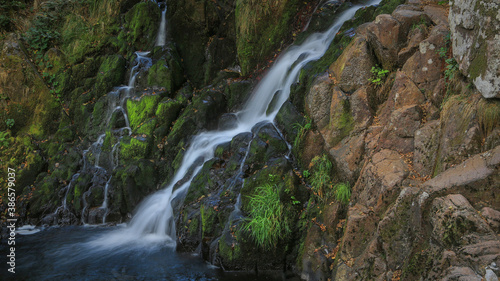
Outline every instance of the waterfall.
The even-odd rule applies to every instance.
[[[167,8],[165,4],[165,7],[162,13],[160,25],[158,32],[156,41],[155,46],[164,46],[166,41],[166,12]]]
[[[118,249],[125,245],[159,245],[157,244],[175,246],[176,235],[173,204],[179,204],[183,199],[193,179],[205,163],[214,157],[214,151],[218,145],[231,141],[233,137],[241,133],[248,132],[259,122],[273,122],[279,110],[288,98],[290,91],[290,86],[297,81],[300,70],[309,62],[320,59],[324,54],[344,22],[352,18],[358,9],[380,3],[382,0],[371,0],[365,5],[354,6],[343,12],[328,30],[322,33],[311,34],[300,46],[292,46],[283,54],[277,60],[257,86],[241,111],[237,113],[237,125],[231,129],[210,131],[201,133],[193,138],[183,157],[182,163],[171,182],[161,190],[146,198],[139,206],[135,215],[126,228],[105,235],[93,241],[89,242],[89,246],[99,250],[108,249]]]

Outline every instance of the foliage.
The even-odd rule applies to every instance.
[[[15,123],[14,119],[6,119],[5,122],[8,128],[12,128],[13,127]]]
[[[263,186],[257,187],[253,196],[250,196],[249,207],[249,214],[251,218],[245,220],[243,228],[244,231],[250,231],[251,236],[254,238],[258,245],[265,249],[270,249],[276,246],[279,240],[285,238],[291,231],[287,221],[283,219],[284,217],[284,208],[280,201],[279,192],[276,185],[267,184]]]
[[[349,202],[351,194],[351,190],[349,184],[350,183],[339,183],[334,186],[335,190],[335,194],[336,200],[345,204],[346,204]]]
[[[446,80],[452,80],[455,74],[458,69],[458,65],[457,61],[453,58],[450,58],[445,60],[446,64],[444,75]]]
[[[295,123],[293,126],[294,128],[298,130],[298,132],[294,139],[293,146],[298,149],[300,149],[300,146],[302,138],[304,137],[307,131],[307,130],[311,129],[312,125],[312,123],[309,117],[307,117],[306,121],[307,123],[303,126],[299,123]]]
[[[13,30],[12,25],[14,21],[12,17],[13,12],[14,13],[18,13],[20,9],[25,9],[26,5],[20,1],[7,0],[4,0],[0,1],[0,31],[9,31]]]
[[[8,145],[9,145],[9,141],[8,138],[9,132],[7,131],[0,131],[0,147],[4,147]]]
[[[304,170],[303,173],[303,177],[305,178],[307,178],[312,174],[308,171],[310,170]]]
[[[313,158],[310,165],[313,170],[310,180],[312,187],[313,192],[322,200],[326,194],[329,190],[327,188],[332,186],[330,174],[332,173],[333,166],[325,153],[323,156],[317,156]]]
[[[373,77],[368,79],[369,81],[377,86],[378,86],[382,85],[386,77],[389,72],[389,70],[382,69],[382,68],[377,65],[375,66],[373,66],[371,70],[372,76]]]

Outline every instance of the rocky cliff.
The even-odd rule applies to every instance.
[[[198,251],[204,259],[227,270],[283,270],[288,277],[297,274],[304,280],[481,280],[487,276],[500,276],[500,197],[500,125],[498,27],[500,6],[493,0],[462,1],[384,0],[377,6],[362,8],[342,26],[322,59],[305,65],[273,124],[259,124],[216,148],[213,159],[206,162],[193,180],[185,198],[175,202],[178,251]],[[177,170],[193,135],[205,130],[230,128],[238,111],[275,57],[290,44],[300,44],[312,33],[326,30],[337,16],[358,1],[167,1],[168,42],[165,46],[154,46],[163,4],[126,0],[70,1],[49,0],[26,4],[20,0],[6,8],[9,21],[2,22],[0,70],[1,115],[0,134],[2,178],[5,182],[7,167],[16,168],[17,211],[20,221],[37,225],[126,222],[141,200],[170,181]],[[135,65],[148,65],[135,79],[135,96],[125,101],[126,113],[109,113],[114,104],[114,87],[128,83]],[[136,51],[151,50],[148,61],[134,63]],[[2,220],[6,215],[6,199],[1,199]]]

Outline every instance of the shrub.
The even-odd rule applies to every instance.
[[[286,237],[291,231],[287,222],[284,218],[284,208],[280,201],[279,192],[276,185],[267,184],[263,186],[257,187],[254,195],[250,197],[249,206],[248,206],[250,218],[246,219],[242,229],[245,231],[250,231],[250,234],[258,245],[265,249],[271,249],[277,245],[278,241]]]

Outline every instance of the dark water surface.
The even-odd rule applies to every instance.
[[[1,257],[0,272],[0,280],[157,280],[228,280],[246,281],[255,280],[283,280],[280,274],[257,275],[246,273],[228,273],[209,265],[200,258],[192,254],[178,253],[167,247],[136,247],[119,249],[112,252],[96,251],[88,248],[86,242],[100,236],[105,235],[117,227],[91,227],[69,226],[67,227],[53,227],[31,235],[16,235],[16,261],[15,274],[8,272],[7,262],[8,248],[6,241],[2,241],[0,248]]]

